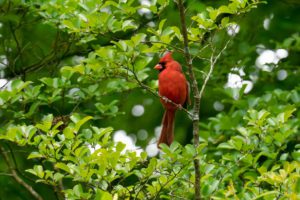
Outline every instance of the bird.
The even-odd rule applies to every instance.
[[[164,143],[170,146],[174,139],[174,122],[176,110],[181,107],[185,107],[190,103],[189,94],[189,85],[183,72],[181,66],[178,62],[174,60],[172,56],[172,52],[168,51],[159,61],[159,63],[155,65],[154,69],[159,70],[158,79],[158,88],[161,102],[165,110],[162,121],[162,127],[160,136],[157,143],[157,147],[160,148],[160,144]]]

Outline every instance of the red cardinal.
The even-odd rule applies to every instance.
[[[189,90],[188,83],[182,71],[181,65],[176,61],[172,57],[172,52],[167,52],[160,60],[158,64],[153,68],[160,72],[158,77],[159,83],[159,94],[175,103],[185,107],[189,99]],[[170,102],[168,102],[162,98],[160,100],[164,107],[165,111],[162,121],[162,128],[160,137],[157,144],[158,148],[161,143],[169,145],[173,142],[174,136],[174,123],[175,113],[178,107]]]

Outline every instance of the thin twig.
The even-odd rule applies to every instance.
[[[187,63],[189,75],[192,87],[193,96],[194,98],[193,115],[192,119],[193,123],[193,133],[194,145],[196,149],[199,145],[199,121],[200,101],[200,97],[197,80],[196,81],[195,75],[193,70],[192,61],[191,55],[189,51],[188,38],[187,28],[185,18],[185,9],[182,0],[178,0],[177,4],[179,9],[181,25],[181,30],[183,38],[184,46],[185,58]],[[200,159],[199,161],[197,150],[193,161],[194,162],[195,172],[195,183],[194,187],[195,193],[195,198],[196,200],[200,200],[201,199],[201,195],[200,191],[201,187],[200,182],[201,177],[200,170]]]
[[[0,176],[14,176],[12,174],[4,173],[3,174],[1,171]]]
[[[220,57],[223,52],[225,51],[228,46],[229,42],[230,44],[231,39],[229,39],[226,43],[222,49],[218,54],[218,55],[214,57],[214,51],[213,51],[211,56],[210,59],[210,68],[208,74],[207,74],[200,91],[200,102],[203,95],[204,91],[206,87],[207,83],[209,80],[211,76],[214,69],[215,65],[217,61]]]
[[[15,180],[18,183],[24,187],[35,199],[39,200],[43,200],[43,198],[28,184],[22,179],[21,179],[17,173],[17,172],[13,167],[10,162],[9,159],[8,155],[5,152],[4,154],[5,149],[2,147],[0,147],[0,151],[11,173],[11,175]]]
[[[185,166],[184,164],[176,174],[174,171],[175,170],[172,170],[174,174],[173,175],[171,178],[166,181],[167,182],[162,185],[160,184],[161,187],[160,187],[159,191],[157,191],[154,199],[157,199],[159,196],[159,194],[164,188],[165,187],[172,181],[176,178],[178,174],[180,174],[183,169],[187,167],[187,163]],[[170,177],[171,174],[167,174],[167,177]]]

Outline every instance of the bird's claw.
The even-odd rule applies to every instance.
[[[167,97],[163,96],[162,95],[162,99],[166,102],[169,102],[170,101]]]
[[[182,110],[183,108],[183,106],[179,104],[177,106],[179,110]]]

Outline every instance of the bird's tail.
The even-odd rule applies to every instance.
[[[161,134],[160,136],[157,145],[159,149],[160,147],[158,146],[162,143],[164,143],[170,146],[174,139],[174,126],[175,110],[166,110],[163,117],[162,123],[162,127]]]

